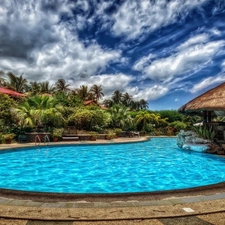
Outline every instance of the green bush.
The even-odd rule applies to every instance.
[[[5,139],[3,140],[12,139],[16,136],[16,135],[12,133],[7,133],[9,134],[4,134],[1,136]]]
[[[2,133],[0,133],[0,144],[4,143],[4,139],[2,135]]]
[[[187,124],[183,123],[185,122],[177,121],[175,121],[171,123],[170,122],[169,126],[175,129],[177,130],[175,131],[183,130],[187,128]]]
[[[63,128],[54,128],[52,134],[53,137],[56,137],[61,138],[64,130]]]
[[[93,137],[91,138],[97,138],[98,137],[98,133],[94,131],[92,131],[88,133]]]
[[[193,128],[198,135],[203,138],[208,139],[213,141],[214,138],[216,134],[215,131],[214,131],[212,126],[207,128],[206,126],[198,126],[200,127],[195,127]]]
[[[121,134],[122,133],[122,129],[118,128],[115,128],[114,131],[116,134],[117,135]]]

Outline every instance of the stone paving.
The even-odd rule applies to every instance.
[[[54,202],[33,200],[25,200],[6,197],[0,197],[0,225],[6,224],[19,225],[40,225],[45,224],[50,225],[72,225],[79,224],[83,225],[92,224],[102,224],[139,224],[170,225],[174,224],[197,225],[207,225],[212,224],[225,225],[225,187],[224,190],[217,193],[216,189],[213,193],[207,195],[199,193],[180,197],[174,196],[166,197],[159,200],[141,200],[133,199],[118,201],[90,201],[86,200],[68,201],[58,201]],[[111,143],[133,141],[145,141],[147,138],[134,138],[130,139],[127,139],[111,141],[106,141],[102,140],[94,143]],[[1,145],[0,149],[33,145],[35,144],[23,144],[23,145],[15,143],[9,146],[5,146]],[[63,142],[62,144],[71,144]],[[84,142],[88,144],[90,142]]]

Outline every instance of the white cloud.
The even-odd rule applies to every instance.
[[[221,34],[221,33],[217,28],[213,28],[209,30],[211,33],[217,36],[220,36]]]
[[[38,53],[37,58],[37,66],[44,69],[51,71],[58,77],[71,78],[71,76],[75,77],[82,78],[96,74],[100,70],[104,69],[106,65],[110,62],[118,60],[120,57],[120,51],[112,50],[105,50],[101,48],[98,44],[94,43],[86,47],[85,47],[83,43],[79,42],[76,36],[72,36],[67,30],[63,29],[59,31],[61,38],[60,42],[52,46],[52,45],[48,46]]]
[[[132,68],[137,71],[141,71],[148,65],[149,65],[152,59],[153,57],[154,59],[154,55],[150,54],[147,56],[145,56],[140,59],[141,60],[136,61],[133,67]]]
[[[206,43],[208,40],[208,35],[206,34],[200,34],[195,36],[194,36],[190,38],[185,42],[178,47],[179,50],[185,50],[187,48],[197,44]]]
[[[111,96],[112,93],[116,90],[118,90],[122,92],[126,92],[127,90],[128,87],[129,89],[130,82],[134,80],[134,77],[132,76],[121,73],[117,73],[119,74],[106,74],[91,76],[88,78],[84,80],[78,80],[73,81],[73,84],[75,88],[80,86],[82,85],[86,85],[90,87],[94,84],[102,85],[103,91],[106,97],[107,96]]]
[[[73,24],[61,21],[61,14],[66,12],[69,16],[74,6],[64,1],[59,0],[49,1],[36,1],[22,0],[15,3],[5,2],[0,7],[1,16],[0,25],[0,69],[7,71],[11,71],[17,74],[23,74],[33,80],[48,80],[54,82],[59,78],[69,79],[73,78],[78,79],[90,76],[100,72],[110,63],[118,61],[122,53],[118,50],[114,50],[103,48],[94,41],[89,41],[89,44],[84,44],[79,40]],[[89,10],[89,4],[78,0],[77,6],[84,10]]]
[[[203,5],[208,0],[177,0],[169,1],[163,0],[157,1],[141,0],[143,1],[133,0],[135,1],[126,0],[122,5],[116,13],[112,16],[114,23],[112,28],[112,32],[117,36],[125,36],[127,40],[135,39],[143,35],[151,32],[157,29],[170,24],[174,23],[180,17],[185,17],[189,11],[195,8]]]
[[[74,21],[74,25],[78,30],[82,30],[88,27],[94,26],[96,22],[97,19],[99,23],[102,22],[101,27],[98,28],[100,29],[104,29],[108,27],[110,25],[111,21],[111,16],[105,13],[106,10],[114,4],[113,2],[101,0],[94,0],[90,1],[86,0],[76,0],[78,1],[73,1],[71,4],[71,9],[75,12],[75,18],[72,17]],[[94,11],[93,9],[94,6]]]
[[[221,47],[225,45],[225,41],[214,41],[207,43],[203,44],[196,41],[202,41],[204,36],[197,36],[197,38],[192,37],[187,41],[183,44],[181,50],[177,52],[166,58],[157,59],[151,62],[147,62],[151,65],[149,65],[143,66],[142,61],[146,61],[141,59],[137,64],[135,64],[134,68],[138,69],[140,68],[145,76],[154,80],[164,82],[168,82],[177,77],[184,75],[185,73],[189,73],[189,75],[205,67],[219,51]],[[140,63],[143,67],[138,66]],[[186,48],[183,47],[186,46]]]
[[[168,87],[167,87],[160,85],[154,85],[154,86],[147,88],[146,88],[142,90],[137,90],[136,94],[133,95],[134,99],[138,100],[143,99],[147,100],[147,101],[151,100],[155,100],[165,95],[166,95],[166,92],[167,94],[169,90]]]
[[[225,59],[221,64],[222,70],[225,70]]]
[[[195,93],[207,88],[208,87],[212,85],[221,83],[225,81],[225,76],[224,74],[220,74],[220,75],[213,77],[209,77],[205,79],[199,83],[194,85],[190,91],[190,92]]]
[[[118,90],[123,93],[127,92],[131,95],[132,95],[134,100],[137,101],[141,99],[145,99],[146,101],[153,100],[157,99],[165,95],[169,91],[168,87],[167,87],[160,85],[156,85],[142,89],[141,89],[137,86],[133,86],[132,87],[131,82],[135,80],[135,77],[121,73],[117,73],[119,74],[105,74],[92,76],[84,80],[82,80],[72,81],[71,86],[72,84],[74,88],[76,88],[82,85],[86,85],[90,88],[93,84],[97,84],[102,86],[104,94],[105,94],[104,99],[112,98],[111,97],[111,96],[115,90]]]

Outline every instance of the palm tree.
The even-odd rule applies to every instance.
[[[83,85],[81,86],[80,87],[80,88],[76,90],[77,95],[81,98],[80,99],[84,101],[90,99],[89,91],[88,90],[88,86]]]
[[[25,102],[23,102],[15,108],[11,108],[11,112],[17,122],[19,126],[24,127],[28,127],[26,126],[32,127],[32,128],[36,126],[36,121],[38,120],[39,116],[38,111],[31,106],[26,100]]]
[[[100,86],[94,85],[93,85],[90,90],[90,93],[93,93],[94,97],[94,98],[98,103],[98,100],[102,98],[104,95],[105,94],[101,91],[103,90],[101,86],[100,84]]]
[[[114,91],[114,92],[112,96],[112,99],[115,104],[120,104],[122,101],[122,97],[123,97],[122,93],[118,90]]]
[[[40,93],[46,94],[44,93],[51,94],[53,93],[55,89],[53,85],[51,87],[48,81],[44,82],[41,82],[40,85]]]
[[[0,86],[4,86],[5,84],[5,78],[4,77],[5,73],[2,71],[0,71]]]
[[[126,93],[122,95],[122,102],[125,106],[130,107],[131,102],[133,99],[131,95],[129,95],[126,91]]]
[[[141,106],[139,101],[133,101],[133,99],[130,103],[130,106],[132,110],[136,110],[137,111],[141,109]]]
[[[124,106],[118,105],[120,104],[116,104],[112,106],[108,111],[110,113],[111,117],[111,123],[112,127],[121,128],[129,127],[132,122],[133,121],[131,117],[128,113],[130,109]]]
[[[70,84],[66,84],[66,83],[65,79],[58,79],[58,80],[55,85],[56,87],[56,91],[61,91],[67,93],[70,89],[69,88]]]
[[[105,99],[103,102],[103,105],[108,108],[112,107],[113,105],[113,101],[109,99]]]
[[[156,124],[154,123],[158,124],[159,122],[160,116],[153,113],[150,113],[146,111],[140,111],[137,115],[135,119],[137,124],[138,125],[142,128],[140,129],[146,130],[148,124]]]
[[[33,96],[28,99],[24,102],[23,102],[17,107],[12,108],[11,111],[21,127],[30,126],[30,127],[34,127],[41,124],[47,124],[52,126],[52,125],[56,127],[62,125],[65,121],[62,115],[63,111],[63,107],[59,105],[56,104],[56,102],[53,97],[49,96]]]
[[[143,99],[142,99],[139,101],[140,105],[140,109],[147,109],[148,107],[148,102]]]
[[[40,89],[41,89],[40,83],[39,83],[35,81],[34,82],[30,82],[29,85],[29,89],[32,93],[32,94],[36,95],[36,94],[40,93]]]
[[[21,75],[18,77],[13,74],[14,73],[8,72],[7,75],[9,79],[9,82],[7,83],[7,87],[15,91],[23,93],[21,92],[24,92],[27,88],[27,80]]]

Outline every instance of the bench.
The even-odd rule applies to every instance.
[[[79,137],[71,136],[63,136],[62,139],[64,141],[79,141]]]
[[[140,132],[134,132],[132,131],[128,133],[128,136],[131,137],[136,137],[134,136],[140,137]]]
[[[18,142],[22,143],[23,142],[27,142],[27,135],[19,135],[18,138]]]

